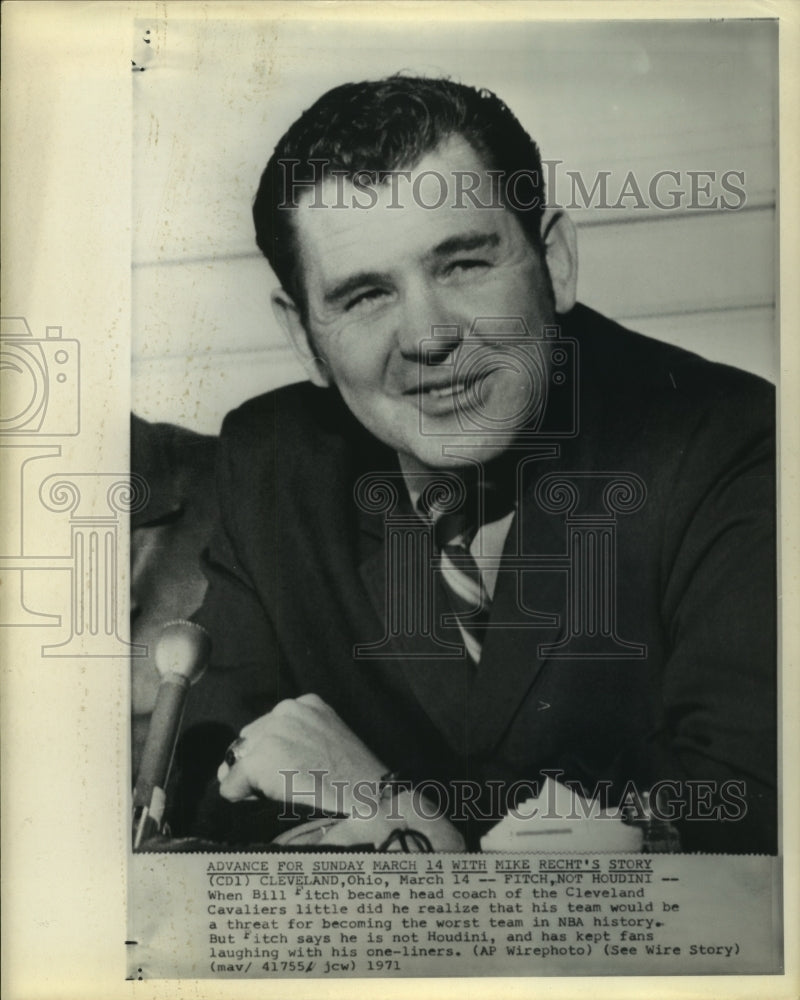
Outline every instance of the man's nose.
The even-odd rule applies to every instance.
[[[460,342],[464,335],[463,318],[451,302],[438,290],[427,285],[421,284],[408,289],[404,308],[399,320],[397,339],[401,354],[407,359],[435,364],[446,359]]]

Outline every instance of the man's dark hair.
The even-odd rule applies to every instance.
[[[506,105],[493,93],[442,79],[396,75],[382,80],[343,84],[327,92],[299,117],[279,141],[262,175],[253,208],[257,244],[270,263],[282,285],[303,311],[304,304],[291,219],[294,189],[309,190],[300,184],[339,172],[351,178],[369,176],[371,183],[380,183],[390,171],[409,169],[451,136],[462,136],[485,161],[486,169],[500,172],[500,203],[507,204],[518,217],[528,238],[537,249],[541,244],[539,231],[545,197],[539,148]],[[523,172],[529,185],[524,203],[505,197],[504,181]],[[287,191],[287,178],[292,189]]]

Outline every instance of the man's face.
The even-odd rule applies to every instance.
[[[353,201],[367,203],[366,194],[347,181],[329,180],[322,189],[324,208],[310,208],[311,195],[295,211],[296,236],[306,300],[305,322],[301,325],[296,312],[291,319],[295,340],[320,361],[318,381],[334,382],[355,417],[380,440],[398,451],[407,468],[437,469],[490,460],[503,453],[540,403],[545,379],[539,345],[543,326],[554,323],[553,293],[543,253],[531,245],[514,214],[503,207],[483,208],[462,197],[456,209],[455,171],[482,174],[478,199],[489,204],[490,180],[480,157],[465,140],[455,136],[424,157],[412,171],[412,178],[431,170],[414,191],[413,184],[401,179],[393,192],[388,183],[375,189],[377,204],[368,208],[351,207]],[[448,186],[448,197],[443,200],[440,176]],[[522,328],[531,335],[519,342]],[[444,201],[440,208],[424,207]]]

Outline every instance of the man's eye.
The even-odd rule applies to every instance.
[[[483,259],[460,259],[449,263],[445,271],[449,274],[457,274],[480,269],[484,269],[490,266],[489,262]]]
[[[383,289],[376,288],[366,290],[358,294],[348,301],[345,306],[345,311],[350,311],[366,304],[376,301],[387,294]]]

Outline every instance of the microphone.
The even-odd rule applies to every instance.
[[[210,636],[200,625],[184,620],[175,620],[164,625],[156,645],[154,658],[161,680],[133,794],[133,846],[136,850],[143,841],[159,832],[166,804],[165,790],[171,766],[188,689],[199,679],[205,669],[211,647]]]

